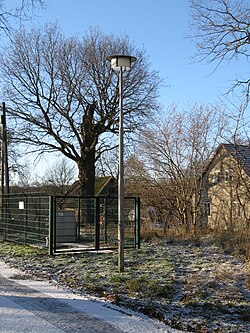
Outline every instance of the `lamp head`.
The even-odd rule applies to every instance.
[[[110,55],[112,56],[108,56],[107,59],[111,64],[111,68],[115,70],[115,71],[119,71],[122,67],[122,70],[127,71],[129,71],[131,67],[132,62],[134,62],[136,61],[136,57],[125,55]]]

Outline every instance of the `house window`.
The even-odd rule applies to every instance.
[[[211,216],[211,203],[207,201],[208,202],[204,202],[203,207],[203,212],[205,216]]]
[[[220,171],[215,171],[213,175],[213,183],[216,183],[220,182],[221,178],[221,174]]]
[[[228,170],[226,170],[225,173],[225,181],[232,181],[232,170],[230,169]]]

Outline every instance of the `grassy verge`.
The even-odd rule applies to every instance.
[[[12,266],[23,270],[28,276],[32,276],[38,279],[55,281],[59,284],[74,291],[102,297],[116,304],[135,309],[160,320],[175,328],[193,332],[231,332],[250,332],[249,301],[247,297],[249,293],[244,286],[246,275],[241,262],[225,253],[211,243],[194,240],[180,241],[160,241],[152,243],[143,243],[141,249],[131,249],[125,251],[125,273],[117,273],[117,251],[101,252],[87,252],[79,254],[61,254],[50,258],[45,251],[31,247],[16,245],[10,243],[0,242],[0,257]]]
[[[0,242],[0,256],[6,261],[14,266],[19,265],[19,267],[29,274],[33,274],[38,278],[44,278],[54,280],[75,290],[105,297],[116,302],[122,298],[128,298],[137,299],[144,298],[157,299],[162,298],[167,299],[171,299],[174,290],[173,267],[171,263],[165,258],[164,253],[159,255],[156,247],[145,246],[139,250],[134,249],[126,250],[125,273],[117,273],[117,251],[101,252],[97,253],[95,252],[76,254],[59,255],[54,257],[50,257],[42,250],[27,246],[18,245],[5,242]]]

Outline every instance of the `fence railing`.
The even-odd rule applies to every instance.
[[[3,239],[13,242],[38,246],[48,247],[49,254],[65,251],[80,251],[92,249],[97,250],[107,248],[115,248],[118,244],[118,205],[117,198],[113,197],[90,197],[48,196],[36,193],[30,194],[25,194],[15,194],[3,195],[1,204],[0,235]],[[133,197],[124,197],[124,237],[125,247],[140,247],[140,199]]]
[[[113,248],[117,247],[118,223],[118,202],[116,197],[62,197],[52,197],[53,202],[52,204],[53,210],[51,213],[55,222],[51,231],[54,237],[50,237],[50,246],[52,252],[65,251],[77,251],[91,248],[97,250],[105,248]],[[124,197],[124,239],[125,247],[140,247],[140,202],[139,198],[131,197]]]
[[[14,242],[24,244],[29,244],[41,246],[45,246],[49,235],[49,198],[50,197],[35,193],[33,194],[10,194],[2,196],[2,204],[0,224],[0,233],[3,239]]]

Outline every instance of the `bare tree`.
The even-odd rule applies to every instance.
[[[9,168],[10,178],[10,188],[11,192],[12,192],[14,188],[18,188],[20,192],[28,188],[33,184],[34,180],[32,172],[33,171],[32,164],[30,160],[22,160],[17,152],[13,150],[9,156],[10,156],[9,164],[10,164]],[[15,153],[13,154],[12,154],[13,151]]]
[[[58,195],[63,195],[67,192],[68,186],[72,184],[76,177],[76,170],[75,165],[70,165],[68,159],[64,158],[62,158],[50,166],[46,168],[45,175],[41,178],[40,176],[41,184],[50,188],[51,188],[50,195],[53,191],[53,194]]]
[[[214,63],[216,68],[224,61],[229,62],[240,59],[246,59],[246,64],[247,66],[250,54],[249,52],[250,36],[250,9],[248,1],[236,0],[190,0],[192,15],[192,20],[191,25],[194,32],[192,38],[195,40],[198,53],[198,60]],[[236,83],[232,86],[232,90],[238,87],[241,87],[247,104],[249,100],[250,79],[244,71],[242,79],[237,79]]]
[[[14,21],[15,22],[16,21],[20,22],[28,20],[30,18],[31,14],[34,14],[34,11],[45,7],[45,0],[22,0],[16,1],[16,5],[11,5],[5,0],[1,0],[0,3],[0,30],[6,35],[10,37],[13,32]]]
[[[131,133],[143,124],[146,116],[152,114],[157,108],[158,89],[161,82],[157,72],[151,70],[144,50],[139,49],[125,36],[116,37],[104,34],[98,29],[91,29],[82,40],[75,37],[65,38],[56,25],[49,25],[41,29],[34,29],[30,32],[22,31],[16,35],[7,53],[3,55],[1,63],[4,80],[5,94],[11,104],[7,110],[12,119],[14,131],[14,139],[21,144],[29,145],[29,151],[41,154],[45,152],[59,152],[76,163],[78,167],[82,195],[94,195],[95,162],[103,152],[112,149],[107,143],[107,136],[117,134],[118,128],[119,101],[118,74],[112,71],[106,57],[111,54],[132,54],[138,59],[131,70],[124,75],[124,117],[125,133]]]
[[[113,148],[115,149],[108,150],[104,152],[101,155],[97,162],[96,167],[96,174],[99,176],[105,176],[110,175],[116,178],[118,177],[118,152],[117,148]],[[110,147],[114,147],[113,145]]]
[[[180,224],[188,229],[192,223],[196,223],[198,219],[198,210],[201,193],[201,177],[209,157],[211,153],[217,144],[220,133],[223,126],[223,119],[221,111],[215,107],[198,105],[194,105],[189,111],[180,113],[174,105],[170,110],[166,118],[157,120],[150,129],[143,132],[141,143],[142,151],[140,155],[144,157],[144,160],[150,171],[151,180],[157,185],[159,198],[161,198],[158,205],[161,205],[161,210],[165,209],[166,214],[169,216],[169,223]]]

